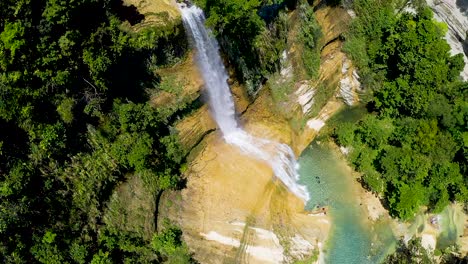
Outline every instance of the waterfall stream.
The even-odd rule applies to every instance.
[[[288,145],[279,143],[265,139],[255,137],[249,134],[241,128],[236,120],[234,102],[227,82],[228,76],[219,53],[219,46],[211,31],[204,26],[205,18],[202,10],[194,5],[189,7],[182,3],[180,7],[185,28],[191,39],[196,50],[196,56],[197,64],[203,77],[208,94],[210,108],[215,121],[223,135],[224,140],[229,144],[236,146],[245,154],[265,162],[271,167],[276,177],[281,180],[290,191],[303,200],[307,202],[310,198],[305,186],[299,185],[298,163],[292,150]]]

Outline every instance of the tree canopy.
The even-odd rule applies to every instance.
[[[365,117],[356,123],[341,124],[335,131],[335,136],[338,143],[352,148],[349,158],[352,164],[363,173],[362,180],[369,189],[383,196],[387,202],[392,215],[409,220],[424,204],[432,211],[438,212],[451,201],[468,202],[468,152],[466,137],[468,133],[468,102],[467,83],[461,81],[459,75],[464,66],[462,54],[451,56],[449,46],[443,38],[447,29],[445,25],[434,20],[431,9],[418,6],[416,14],[405,12],[395,12],[394,3],[387,1],[359,0],[354,3],[358,17],[353,23],[345,44],[345,49],[359,67],[363,82],[370,96],[367,105],[369,112]]]
[[[137,230],[120,229],[104,222],[104,215],[108,215],[112,194],[125,182],[136,177],[144,185],[139,190],[147,195],[147,201],[152,204],[160,191],[177,186],[183,157],[175,134],[171,132],[168,125],[172,115],[185,105],[167,109],[149,106],[146,89],[158,89],[160,78],[151,70],[156,66],[170,62],[169,58],[183,56],[187,45],[180,21],[161,26],[151,25],[136,31],[130,25],[142,21],[143,15],[137,13],[135,7],[124,7],[120,1],[100,0],[59,1],[55,0],[13,1],[7,0],[0,3],[0,263],[158,263],[170,260],[173,254],[191,259],[179,236],[161,241],[155,246]],[[174,227],[170,227],[167,232],[180,232]],[[152,230],[154,237],[164,235]]]

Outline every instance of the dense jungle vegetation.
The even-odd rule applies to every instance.
[[[149,106],[147,89],[161,90],[160,79],[152,69],[183,55],[186,48],[185,34],[180,24],[144,28],[136,33],[130,26],[144,19],[133,7],[123,7],[119,1],[107,0],[58,1],[54,0],[1,0],[0,5],[0,263],[152,263],[157,262],[190,263],[190,257],[180,238],[180,230],[168,223],[161,230],[155,231],[154,204],[158,194],[163,190],[178,187],[180,170],[184,159],[176,138],[168,127],[172,115],[182,106],[156,108]],[[139,226],[128,214],[144,217],[144,213],[138,215],[139,206],[132,212],[115,193],[121,191],[120,184],[129,180],[139,186],[135,191],[149,198],[149,226]]]
[[[462,55],[450,56],[449,46],[443,38],[447,30],[447,26],[434,20],[432,11],[421,3],[414,2],[414,13],[404,12],[404,7],[408,2],[368,0],[356,0],[353,7],[358,17],[353,22],[347,35],[344,49],[358,66],[362,81],[367,92],[364,96],[369,113],[357,122],[344,123],[335,130],[335,137],[339,144],[350,148],[349,159],[353,166],[363,174],[362,183],[368,188],[382,197],[393,216],[403,219],[410,219],[419,211],[421,206],[427,206],[429,211],[438,212],[450,202],[457,201],[465,204],[468,200],[468,83],[461,81],[459,75],[464,66]]]
[[[0,263],[192,263],[187,247],[181,240],[181,231],[171,223],[155,223],[155,203],[163,190],[180,188],[185,155],[171,126],[176,116],[191,106],[184,103],[155,108],[148,103],[150,94],[163,90],[177,90],[155,73],[155,68],[170,65],[185,55],[187,44],[181,23],[144,27],[136,32],[131,26],[145,18],[132,7],[124,7],[118,0],[1,0],[0,5]],[[382,196],[394,216],[409,220],[423,205],[437,212],[451,201],[467,202],[468,198],[468,92],[468,84],[460,81],[458,76],[464,64],[461,55],[451,56],[444,35],[447,26],[434,21],[431,11],[418,3],[416,15],[402,11],[404,3],[392,1],[356,0],[353,5],[358,17],[352,23],[344,48],[359,69],[366,92],[364,96],[369,112],[360,122],[341,124],[333,133],[337,143],[351,148],[350,161],[363,174],[362,181],[368,188]],[[320,33],[311,8],[302,8],[307,1],[241,0],[196,0],[203,9],[237,78],[247,86],[251,95],[280,67],[281,53],[287,45],[287,10],[300,9],[302,25],[299,35],[305,46],[303,60],[310,78],[317,74],[319,60],[317,41]],[[151,198],[131,204],[120,196],[125,190]],[[153,209],[149,217],[142,212],[149,209]],[[149,218],[151,223],[140,223]]]
[[[459,249],[456,245],[448,247],[442,250],[436,250],[433,252],[424,248],[421,243],[421,238],[413,238],[406,242],[402,237],[398,242],[396,251],[386,257],[383,263],[388,264],[408,264],[412,263],[427,264],[460,264],[468,262],[468,256],[462,256],[458,253]]]
[[[127,7],[117,0],[91,0],[69,1],[43,0],[0,1],[0,262],[5,263],[185,263],[192,262],[187,248],[181,240],[181,231],[170,223],[156,223],[157,199],[163,190],[183,187],[180,175],[184,168],[184,153],[171,126],[172,122],[192,107],[182,100],[156,108],[149,103],[150,95],[181,90],[174,82],[164,82],[164,77],[155,73],[158,67],[167,67],[183,58],[187,49],[187,41],[180,21],[163,25],[146,26],[137,30],[131,26],[145,19],[133,6]],[[200,1],[208,14],[208,24],[213,27],[240,81],[248,85],[252,95],[269,73],[277,71],[280,65],[280,52],[285,49],[287,28],[285,11],[296,8],[296,1],[279,2],[250,0],[220,1]],[[315,23],[301,33],[307,41],[311,57],[317,40],[313,38],[312,30],[318,31]],[[312,10],[303,9],[303,21],[313,21]],[[317,70],[319,60],[309,64],[312,71]]]
[[[281,65],[281,54],[288,46],[288,33],[292,25],[288,21],[288,12],[298,9],[300,16],[298,23],[301,29],[301,33],[298,40],[304,43],[304,67],[310,77],[314,77],[318,72],[320,61],[317,45],[320,30],[313,15],[313,8],[304,0],[195,0],[198,6],[202,7],[207,16],[207,23],[213,30],[230,65],[234,68],[237,79],[245,85],[249,94],[254,95],[258,89],[271,75],[279,70]]]
[[[383,197],[392,215],[404,219],[410,219],[424,204],[431,211],[438,212],[451,201],[468,202],[468,120],[467,83],[461,81],[459,75],[464,66],[462,54],[451,56],[449,46],[444,38],[447,26],[434,20],[432,12],[423,1],[400,1],[356,0],[351,4],[357,15],[345,37],[344,50],[358,68],[366,93],[361,95],[369,112],[363,119],[355,123],[346,123],[337,128],[334,135],[338,143],[351,148],[349,159],[353,166],[363,173],[362,182],[366,187]],[[230,63],[235,68],[238,78],[246,83],[251,94],[255,93],[255,88],[280,67],[280,53],[288,45],[287,33],[291,26],[287,22],[285,10],[298,9],[301,15],[301,41],[307,49],[304,50],[303,63],[311,78],[315,77],[318,68],[317,41],[320,36],[311,8],[303,8],[305,1],[284,1],[236,0],[232,1],[198,0],[198,4],[204,8],[208,17],[207,23],[213,28]],[[412,7],[416,12],[410,13],[405,11],[405,7]],[[327,4],[338,5],[340,1],[331,1]]]

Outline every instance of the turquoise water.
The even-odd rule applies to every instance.
[[[465,217],[462,211],[455,208],[456,207],[448,206],[440,213],[440,219],[439,223],[440,223],[441,232],[437,240],[437,249],[443,249],[449,246],[456,244],[458,239],[460,235],[463,235],[464,231],[464,227]]]
[[[331,232],[327,244],[324,249],[326,264],[352,264],[379,263],[391,247],[395,245],[395,240],[389,227],[383,223],[369,226],[369,222],[366,222],[364,212],[358,201],[358,192],[344,160],[340,159],[335,151],[313,142],[304,152],[299,159],[300,166],[301,184],[306,185],[311,195],[311,199],[305,207],[310,210],[318,207],[327,206],[332,222]]]

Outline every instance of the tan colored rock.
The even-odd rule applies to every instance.
[[[197,98],[203,86],[203,80],[194,61],[195,57],[194,52],[188,54],[187,58],[183,61],[172,66],[167,68],[162,68],[157,70],[156,73],[164,78],[172,78],[174,82],[183,87],[183,91],[181,95],[177,95],[180,97],[185,97],[189,96],[193,98]],[[151,98],[151,102],[156,106],[158,106],[166,104],[170,101],[176,99],[175,96],[168,95],[163,93],[157,93]]]
[[[340,36],[346,31],[350,22],[351,18],[347,12],[343,8],[339,7],[334,7],[324,6],[317,9],[315,13],[316,18],[318,22],[321,27],[323,36],[320,42],[322,44],[319,46],[324,46]]]
[[[362,91],[361,84],[359,80],[359,76],[356,69],[353,65],[350,59],[349,60],[345,55],[343,59],[342,72],[341,70],[342,77],[339,84],[340,88],[336,96],[342,98],[345,103],[350,106],[355,105],[359,100],[358,92]]]
[[[238,263],[273,263],[288,262],[292,260],[291,254],[297,257],[308,256],[318,249],[318,243],[324,243],[330,228],[328,216],[310,216],[304,210],[304,203],[289,192],[279,180],[274,179],[271,168],[266,164],[242,153],[236,147],[228,145],[223,141],[219,132],[208,134],[202,141],[186,172],[187,186],[180,194],[180,200],[175,192],[162,200],[178,202],[170,208],[161,206],[161,215],[167,215],[184,229],[184,239],[195,254],[195,258],[202,263],[223,263],[228,260]],[[251,135],[291,144],[293,133],[286,120],[274,112],[274,106],[268,90],[262,90],[257,98],[241,118],[244,127]],[[204,130],[197,127],[201,121],[209,118],[207,109],[203,108],[194,115],[182,121],[177,127],[181,131],[186,131],[182,138],[195,138],[194,133]]]
[[[149,24],[165,24],[168,22],[176,20],[181,19],[181,16],[176,3],[175,0],[123,0],[125,6],[129,6],[134,5],[140,13],[145,16],[145,20],[137,26],[140,27]]]
[[[251,103],[247,94],[245,87],[236,82],[231,85],[230,84],[231,91],[235,104],[236,112],[241,114],[245,112],[248,107]]]
[[[182,145],[187,151],[191,149],[200,142],[205,135],[209,132],[216,129],[216,125],[212,118],[210,114],[207,106],[205,105],[199,109],[189,116],[176,123],[176,128]]]
[[[304,211],[304,203],[288,191],[279,180],[276,180],[270,167],[266,164],[242,153],[235,146],[226,145],[218,131],[206,134],[215,127],[207,107],[203,107],[175,125],[186,148],[199,143],[189,156],[188,169],[185,174],[188,186],[180,192],[168,193],[164,195],[160,204],[160,217],[168,217],[179,225],[184,232],[184,238],[195,257],[201,263],[290,263],[295,258],[303,259],[319,249],[326,241],[330,227],[328,215],[311,215]],[[238,113],[246,112],[240,118],[242,126],[250,133],[255,136],[289,144],[299,155],[319,132],[305,122],[305,126],[300,131],[292,127],[290,121],[284,118],[273,101],[268,89],[261,90],[254,102],[250,103],[243,89],[234,83],[231,88]],[[342,44],[338,41],[325,46],[322,52],[322,67],[319,78],[315,83],[326,83],[327,88],[336,92],[339,85],[344,54],[340,51]],[[324,121],[344,104],[333,96],[316,118]],[[342,33],[340,26],[333,26],[331,18],[335,11],[329,10],[318,18],[329,21],[324,30],[337,31],[325,35],[327,39]],[[300,52],[293,47],[288,52],[292,56],[300,56]],[[298,73],[293,59],[291,63],[295,76],[304,76]],[[297,104],[293,90],[290,105]],[[300,107],[296,105],[293,109],[300,113]],[[289,16],[294,20],[294,12]],[[292,90],[300,88],[297,84]]]
[[[304,244],[312,248],[317,247],[317,243],[325,240],[329,227],[327,216],[308,216],[303,209],[303,202],[286,190],[279,180],[272,180],[272,171],[268,165],[243,154],[236,147],[225,144],[218,133],[213,133],[204,139],[206,143],[204,148],[189,166],[187,187],[182,192],[182,198],[178,207],[178,212],[170,214],[172,220],[176,221],[183,227],[185,240],[194,252],[196,259],[202,263],[223,263],[226,259],[238,263],[279,263],[288,258],[284,248],[284,241],[291,241],[295,237],[300,237],[297,247]],[[252,134],[264,137],[277,134],[288,137],[280,131],[275,131],[262,126],[258,127],[255,122],[250,123],[245,125]]]
[[[241,119],[242,124],[246,130],[254,136],[262,138],[272,139],[278,142],[285,143],[291,146],[292,140],[292,135],[293,133],[287,121],[275,112],[275,105],[268,90],[261,90],[255,101],[244,114]]]
[[[295,131],[295,136],[293,139],[293,146],[296,153],[301,153],[310,143],[315,137],[328,119],[330,117],[340,109],[343,105],[342,101],[334,96],[331,97],[322,108],[316,116],[308,117],[310,109],[314,103],[314,96],[307,97],[308,94],[314,94],[316,87],[320,85],[325,85],[325,89],[333,90],[335,94],[338,90],[340,81],[342,78],[341,69],[343,64],[344,54],[341,50],[341,41],[335,41],[323,48],[321,55],[321,64],[319,77],[316,81],[300,82],[296,85],[296,89],[294,94],[295,98],[290,101],[298,106],[298,119],[309,118],[304,121],[304,126]]]

